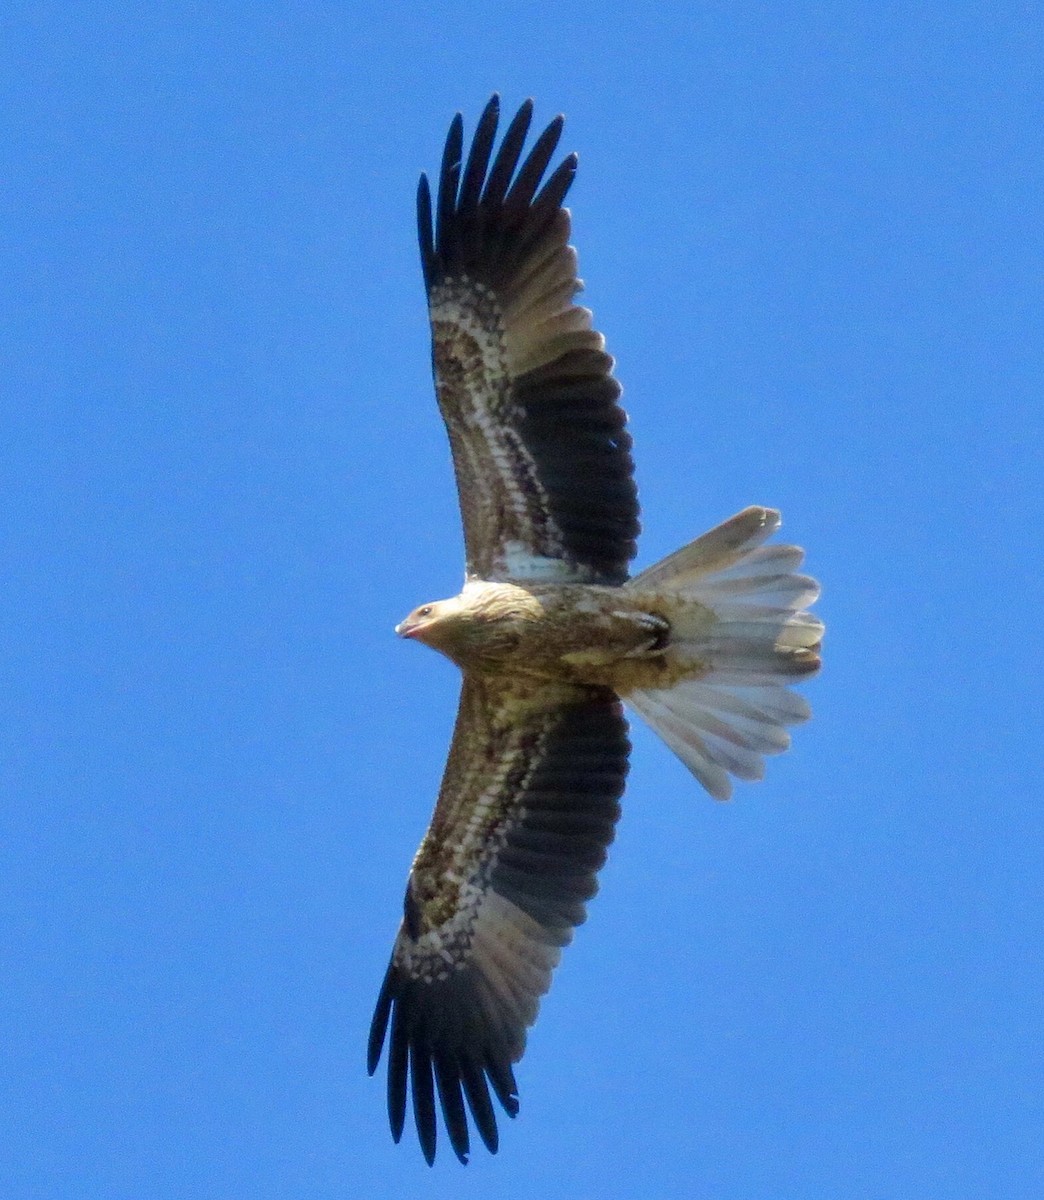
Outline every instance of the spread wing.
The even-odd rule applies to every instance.
[[[591,328],[591,312],[571,303],[580,288],[575,250],[568,244],[571,217],[561,205],[576,171],[576,155],[567,157],[536,192],[558,142],[563,122],[557,117],[537,140],[525,161],[519,164],[533,109],[528,100],[517,113],[492,157],[500,107],[495,95],[483,112],[465,164],[460,114],[452,122],[442,160],[434,224],[427,177],[422,176],[418,194],[419,239],[433,336],[433,369],[439,405],[449,433],[462,514],[469,578],[623,583],[639,532],[637,496],[625,416],[602,335]]]
[[[449,760],[432,822],[414,861],[406,891],[403,920],[375,1011],[369,1041],[369,1072],[377,1068],[389,1023],[388,1110],[395,1141],[402,1135],[409,1082],[417,1131],[427,1162],[433,1162],[436,1142],[436,1088],[451,1146],[464,1163],[470,1150],[465,1098],[482,1141],[494,1152],[499,1138],[489,1087],[511,1117],[519,1108],[512,1064],[518,1061],[561,950],[583,918],[617,821],[629,750],[626,722],[615,694],[601,689],[587,689],[488,681],[466,675]]]

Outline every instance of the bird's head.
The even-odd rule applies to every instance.
[[[424,604],[412,611],[394,630],[399,636],[420,642],[441,652],[463,667],[477,662],[502,659],[513,652],[518,643],[521,625],[533,615],[526,607],[539,609],[539,605],[521,589],[509,584],[469,583],[460,595],[450,599]]]
[[[451,656],[454,648],[460,637],[465,618],[464,607],[459,597],[427,603],[415,609],[394,628],[399,636],[418,641]]]

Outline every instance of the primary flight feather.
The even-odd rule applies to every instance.
[[[464,674],[458,717],[435,813],[410,871],[401,923],[372,1022],[367,1063],[372,1075],[388,1040],[388,1108],[393,1137],[400,1140],[409,1097],[423,1154],[433,1162],[440,1108],[450,1144],[462,1163],[470,1153],[469,1120],[491,1152],[499,1145],[493,1098],[513,1117],[518,1108],[514,1070],[561,951],[583,919],[619,815],[630,750],[621,700],[644,717],[714,797],[731,795],[731,778],[760,779],[764,757],[790,745],[786,727],[810,716],[806,702],[788,687],[818,670],[822,623],[805,609],[819,594],[815,580],[797,572],[803,553],[794,546],[764,544],[779,525],[779,513],[752,506],[642,574],[628,579],[640,525],[629,434],[604,340],[572,297],[581,289],[564,200],[577,166],[570,154],[545,178],[564,124],[556,117],[522,158],[533,107],[523,104],[496,147],[499,107],[495,96],[485,108],[465,159],[462,119],[455,116],[447,138],[434,204],[424,175],[418,191],[419,241],[431,323],[433,372],[439,407],[448,429],[464,527],[466,574],[461,595],[415,609],[396,631],[445,653]]]

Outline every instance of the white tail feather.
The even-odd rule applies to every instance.
[[[794,545],[762,546],[781,523],[777,511],[750,507],[628,582],[627,589],[648,596],[669,618],[671,631],[666,658],[679,669],[679,681],[671,687],[635,690],[625,696],[627,703],[643,716],[714,797],[726,800],[731,794],[730,775],[749,781],[763,777],[763,756],[786,751],[791,741],[785,727],[808,719],[810,711],[805,699],[787,690],[787,685],[817,671],[823,622],[803,608],[817,598],[820,586],[809,576],[797,573],[804,553]]]

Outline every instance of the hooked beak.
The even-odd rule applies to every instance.
[[[412,625],[407,621],[402,621],[394,627],[394,632],[399,636],[405,638],[411,638],[414,634],[416,629],[416,625]]]

